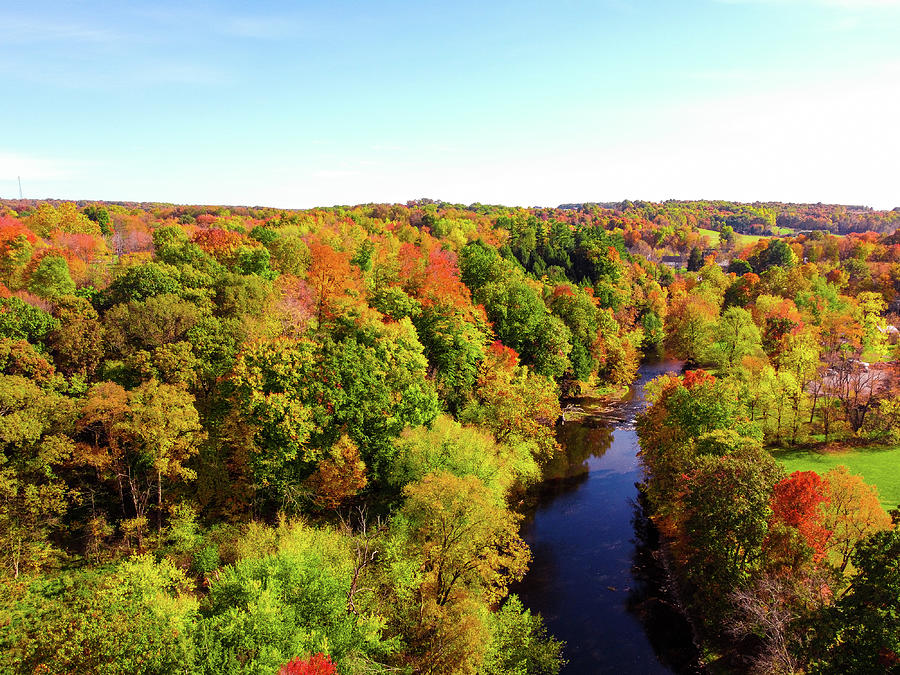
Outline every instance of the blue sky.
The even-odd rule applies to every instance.
[[[298,207],[405,200],[426,196],[456,202],[555,205],[561,202],[683,198],[841,202],[891,208],[900,204],[900,0],[762,0],[489,2],[455,2],[185,3],[5,2],[0,5],[0,130],[0,197],[18,196],[17,176],[21,174],[25,196]]]

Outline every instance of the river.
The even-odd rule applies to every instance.
[[[661,373],[680,370],[680,362],[668,361],[642,365],[638,378],[622,400],[582,399],[577,402],[589,415],[558,426],[557,438],[565,451],[545,468],[543,482],[529,493],[522,535],[532,549],[533,559],[527,577],[512,589],[532,611],[541,613],[552,635],[566,642],[564,675],[607,673],[701,673],[689,626],[666,589],[664,574],[656,558],[656,533],[639,506],[637,484],[643,477],[637,454],[639,447],[634,424],[637,414],[645,407],[644,384]]]

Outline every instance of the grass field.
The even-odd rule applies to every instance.
[[[900,504],[900,446],[882,446],[869,449],[853,449],[845,452],[819,453],[807,450],[793,451],[775,451],[774,456],[785,468],[788,472],[813,470],[820,474],[840,465],[845,465],[853,473],[862,475],[866,482],[877,486],[881,504],[887,510],[895,508]]]
[[[736,247],[739,248],[752,244],[762,239],[768,238],[764,235],[749,235],[736,233]],[[715,247],[719,245],[720,239],[720,233],[717,231],[708,229],[698,228],[700,233],[709,237],[711,246]]]

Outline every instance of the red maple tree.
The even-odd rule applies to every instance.
[[[306,659],[295,658],[282,666],[279,670],[279,675],[338,675],[338,672],[329,655],[318,653]]]
[[[823,515],[819,506],[828,501],[823,480],[815,471],[796,471],[774,486],[771,502],[772,514],[772,521],[779,522],[797,529],[814,552],[817,560],[824,555],[826,542],[830,533],[822,524]]]

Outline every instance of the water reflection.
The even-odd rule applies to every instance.
[[[634,584],[627,598],[628,611],[638,617],[644,626],[649,640],[659,661],[677,673],[703,673],[702,669],[697,666],[697,650],[693,643],[691,628],[679,610],[667,587],[665,572],[659,557],[659,534],[647,516],[642,504],[638,501],[633,503],[634,552],[632,570]]]
[[[544,468],[544,482],[547,483],[588,473],[590,469],[588,462],[589,457],[601,459],[611,445],[613,436],[612,430],[608,425],[592,420],[586,420],[581,423],[568,423],[558,427],[556,437],[563,450],[554,457]]]
[[[567,642],[566,656],[570,662],[563,673],[655,673],[692,672],[695,655],[686,623],[675,610],[661,583],[663,576],[655,557],[655,532],[636,502],[638,495],[636,484],[642,477],[637,455],[638,445],[633,419],[643,406],[643,384],[666,370],[677,370],[680,364],[672,362],[641,367],[640,379],[622,402],[612,406],[605,400],[585,400],[578,403],[594,415],[559,426],[557,437],[565,451],[545,468],[545,481],[529,494],[523,536],[532,548],[533,560],[526,579],[513,589],[530,609],[542,613],[553,635]]]

